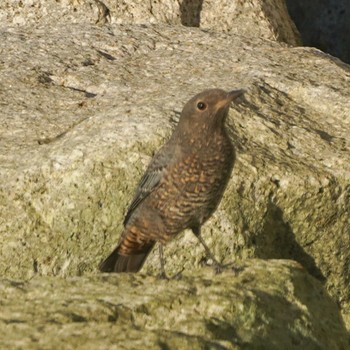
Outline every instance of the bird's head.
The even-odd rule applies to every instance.
[[[230,104],[245,92],[244,90],[234,90],[229,92],[219,89],[209,89],[198,94],[189,100],[185,105],[182,111],[178,126],[181,131],[186,133],[186,129],[196,133],[204,133],[208,130],[211,130],[222,127],[228,112]]]

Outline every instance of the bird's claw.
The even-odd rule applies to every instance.
[[[169,278],[163,270],[162,272],[161,272],[157,275],[157,279],[162,280],[169,280]]]

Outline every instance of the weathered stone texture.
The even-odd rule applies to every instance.
[[[74,276],[93,271],[118,240],[124,214],[138,180],[154,152],[170,134],[185,101],[203,89],[215,87],[226,89],[247,88],[246,101],[231,109],[228,125],[237,148],[238,158],[229,186],[219,210],[203,229],[204,237],[218,258],[226,262],[256,257],[266,259],[277,258],[298,260],[313,275],[325,281],[328,290],[341,306],[345,316],[350,314],[349,264],[350,258],[350,185],[350,118],[350,71],[348,66],[316,49],[287,47],[262,35],[240,35],[227,28],[226,33],[180,26],[184,18],[174,13],[169,25],[160,20],[153,24],[119,24],[113,21],[113,7],[104,22],[88,13],[96,10],[97,2],[52,2],[50,9],[42,2],[18,2],[2,1],[0,7],[0,15],[3,21],[0,31],[0,180],[0,274],[7,278],[31,278],[35,276]],[[202,248],[188,231],[166,247],[166,267],[169,273],[199,269],[204,256]],[[155,273],[158,268],[158,254],[151,254],[143,272]]]
[[[284,1],[276,0],[248,0],[224,1],[209,0],[203,1],[202,10],[200,14],[200,27],[206,29],[229,32],[233,34],[248,36],[254,36],[277,41],[285,42],[291,45],[301,45],[300,36],[294,24],[290,18]]]
[[[122,217],[136,182],[153,152],[170,132],[170,119],[175,119],[188,97],[205,88],[217,86],[226,89],[244,87],[248,89],[247,102],[232,112],[235,140],[239,147],[238,159],[232,180],[220,211],[205,231],[211,236],[219,257],[229,260],[236,256],[282,257],[293,258],[305,263],[310,272],[328,278],[330,290],[344,303],[348,304],[349,214],[349,168],[348,131],[349,89],[347,69],[316,50],[282,48],[276,43],[185,28],[125,26],[99,28],[76,25],[72,27],[42,28],[31,33],[15,30],[3,32],[2,49],[2,137],[0,141],[2,164],[1,210],[2,252],[1,269],[9,276],[26,277],[38,272],[45,274],[75,274],[94,267],[116,241],[121,228]],[[186,234],[183,240],[170,245],[170,265],[176,270],[184,264],[190,266],[201,257],[200,248]]]
[[[229,0],[220,1],[210,0],[163,0],[159,1],[127,0],[63,0],[59,1],[51,0],[23,0],[19,1],[9,0],[2,0],[0,7],[0,19],[3,24],[22,26],[30,24],[35,26],[39,23],[45,23],[50,26],[58,21],[70,23],[94,23],[98,25],[110,24],[162,24],[183,25],[193,27],[199,27],[211,30],[229,32],[249,36],[258,37],[285,42],[291,45],[301,45],[300,36],[294,24],[291,20],[284,2],[279,0],[237,0],[233,1]]]
[[[348,346],[347,334],[337,306],[325,292],[319,282],[306,273],[297,263],[289,261],[269,261],[249,260],[237,275],[228,270],[219,275],[214,275],[212,269],[202,269],[190,275],[186,274],[179,280],[166,281],[139,274],[129,275],[125,274],[76,277],[64,279],[60,278],[37,277],[27,282],[18,282],[11,280],[0,280],[1,315],[0,320],[0,347],[6,349],[85,349],[219,349],[252,350],[256,349],[285,350],[301,349],[316,350],[346,350]]]

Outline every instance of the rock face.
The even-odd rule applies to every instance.
[[[350,106],[349,67],[315,49],[290,47],[254,34],[239,35],[233,29],[223,28],[226,33],[214,31],[217,17],[213,17],[212,30],[181,26],[185,3],[174,10],[156,5],[173,15],[172,20],[134,20],[117,22],[116,12],[108,9],[127,2],[102,3],[98,1],[66,1],[50,3],[50,12],[45,2],[21,1],[22,7],[14,8],[8,0],[0,4],[0,17],[8,24],[1,27],[0,122],[0,272],[3,277],[21,279],[36,276],[74,276],[93,271],[118,240],[124,215],[137,182],[153,153],[170,134],[184,103],[192,96],[204,89],[216,87],[226,89],[247,88],[246,101],[231,108],[228,127],[237,148],[238,157],[230,183],[221,206],[212,219],[203,228],[204,237],[218,258],[225,262],[252,258],[297,260],[314,276],[324,281],[329,292],[340,303],[344,316],[350,314],[349,263],[350,258],[349,115]],[[169,273],[199,269],[205,253],[188,231],[166,247],[166,268]],[[158,254],[151,254],[143,271],[153,273],[158,269]],[[142,2],[140,13],[147,17],[146,2]],[[210,28],[210,20],[202,14],[200,20]],[[213,5],[209,2],[200,4],[203,10]],[[135,12],[124,10],[134,19]]]
[[[0,322],[0,346],[4,349],[143,349],[270,349],[347,350],[349,345],[345,328],[336,305],[324,291],[321,285],[296,263],[289,261],[268,261],[250,260],[237,275],[228,270],[219,275],[214,275],[212,269],[202,269],[190,275],[185,274],[180,280],[165,281],[138,274],[101,275],[78,277],[66,279],[58,278],[37,277],[27,282],[0,280],[1,313]]]
[[[214,0],[164,0],[160,1],[126,0],[63,0],[59,1],[49,0],[21,0],[21,6],[14,6],[12,0],[2,0],[0,7],[0,19],[3,24],[20,26],[29,24],[34,26],[38,23],[45,23],[50,26],[58,21],[72,23],[94,23],[98,25],[109,24],[162,24],[183,25],[191,27],[199,27],[206,29],[237,34],[247,36],[258,37],[285,42],[291,45],[301,44],[300,36],[294,24],[290,18],[285,3],[278,0],[234,0],[225,0],[218,2]]]
[[[317,47],[341,59],[345,62],[350,63],[350,38],[348,34],[350,31],[350,23],[349,19],[350,13],[350,0],[314,0],[310,1],[298,0],[286,0],[289,12],[299,30],[305,45]]]
[[[294,46],[301,45],[301,41],[300,36],[294,24],[290,18],[284,1],[274,0],[252,0],[248,1],[244,0],[238,0],[234,1],[226,0],[222,1],[210,0],[203,1],[200,17],[199,28],[214,30],[218,32],[222,31],[245,36],[257,37],[284,42]]]

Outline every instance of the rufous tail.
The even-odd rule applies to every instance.
[[[124,272],[138,272],[142,267],[147,257],[156,243],[155,241],[151,241],[143,242],[137,239],[137,235],[130,232],[127,233],[119,244],[114,250],[99,266],[100,271],[105,272],[113,272],[117,273]]]

